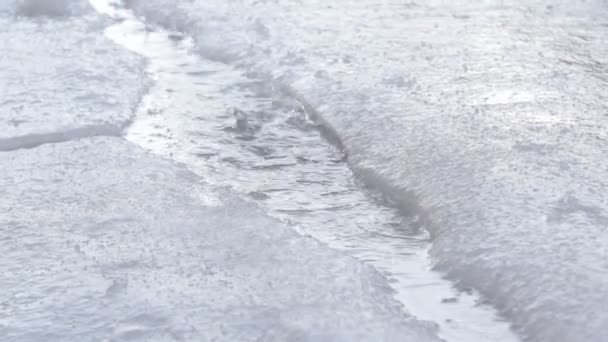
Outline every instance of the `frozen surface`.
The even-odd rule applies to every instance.
[[[473,291],[463,292],[454,289],[452,283],[430,269],[429,234],[381,198],[377,192],[365,189],[353,175],[345,161],[343,152],[330,145],[320,134],[319,125],[313,122],[298,102],[272,84],[229,65],[202,58],[193,52],[193,40],[181,33],[147,25],[125,8],[108,6],[108,0],[92,1],[97,10],[117,20],[106,31],[106,35],[124,47],[146,57],[148,77],[155,81],[138,108],[133,122],[126,131],[125,138],[157,154],[181,162],[211,184],[230,187],[255,201],[271,215],[285,222],[300,233],[340,250],[377,269],[389,280],[395,298],[404,305],[404,310],[419,319],[433,322],[438,328],[438,335],[450,342],[512,342],[518,340],[510,330],[508,322],[498,318],[494,309],[487,305],[479,305],[479,296]]]
[[[155,157],[119,138],[100,137],[59,144],[48,144],[32,149],[0,153],[3,176],[0,180],[0,249],[4,252],[1,260],[0,333],[4,341],[395,341],[438,341],[430,328],[403,315],[398,304],[393,299],[385,281],[378,273],[309,239],[303,238],[265,215],[253,205],[226,193],[215,193],[202,185],[200,179],[172,162]]]
[[[422,4],[375,0],[323,2],[253,1],[244,0],[175,2],[158,0],[129,2],[151,22],[192,34],[201,57],[231,64],[256,75],[280,82],[326,124],[348,152],[348,163],[359,176],[391,196],[405,212],[412,213],[434,236],[433,254],[438,266],[463,286],[477,288],[511,320],[527,340],[547,342],[603,341],[608,334],[608,230],[608,189],[607,66],[608,6],[604,1],[577,1],[555,4],[541,1],[429,2]]]
[[[21,16],[34,17],[63,17],[81,15],[87,12],[90,12],[91,8],[86,1],[78,0],[5,0],[6,2],[14,4],[14,8],[16,13]]]
[[[120,135],[123,128],[130,122],[133,110],[146,87],[141,59],[119,47],[103,36],[103,24],[85,1],[56,2],[27,1],[13,3],[3,15],[0,7],[0,81],[0,151],[35,146],[45,142],[62,141],[89,135]],[[56,6],[59,11],[59,3],[68,7],[62,8],[72,16],[57,17],[44,14],[53,10],[44,6]],[[31,12],[37,3],[41,4],[36,15],[23,16],[20,11],[14,12],[24,6],[32,6]]]

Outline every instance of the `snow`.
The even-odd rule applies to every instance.
[[[477,288],[512,321],[523,336],[530,341],[603,341],[608,334],[608,314],[604,307],[608,300],[608,235],[608,200],[606,196],[608,163],[606,108],[606,5],[601,1],[559,3],[512,1],[404,3],[400,1],[353,1],[321,2],[195,1],[183,3],[158,0],[130,2],[134,9],[152,23],[191,34],[202,57],[227,63],[282,84],[327,126],[347,152],[349,165],[364,181],[391,196],[404,212],[415,215],[434,236],[433,254],[439,267],[464,288]]]
[[[151,155],[122,139],[111,137],[98,137],[22,150],[0,153],[3,176],[0,180],[0,224],[3,228],[0,238],[2,282],[2,314],[0,318],[0,333],[5,341],[260,341],[436,341],[432,327],[408,318],[394,300],[384,278],[375,271],[310,239],[304,238],[266,215],[254,205],[226,192],[216,192],[203,186],[199,178],[175,163]]]

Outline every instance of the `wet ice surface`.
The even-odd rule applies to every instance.
[[[437,341],[431,329],[406,317],[393,299],[384,279],[375,271],[310,239],[303,238],[265,214],[256,206],[228,193],[215,192],[201,184],[200,178],[174,163],[151,155],[120,138],[99,137],[58,144],[48,144],[32,149],[0,153],[3,176],[0,180],[0,224],[3,228],[0,238],[1,260],[0,331],[3,341],[381,341]]]
[[[122,127],[131,122],[131,107],[148,87],[141,59],[104,38],[99,17],[79,17],[71,10],[57,14],[55,6],[24,17],[2,7],[3,36],[0,75],[6,96],[0,110],[2,117],[22,121],[3,123],[3,146],[0,156],[0,252],[0,334],[2,341],[280,341],[438,341],[433,324],[417,321],[403,312],[383,277],[372,268],[297,233],[233,192],[223,190],[167,159],[148,153],[122,138],[120,129],[100,133],[100,127]],[[89,55],[99,49],[97,59]]]
[[[0,99],[0,151],[31,147],[47,142],[62,141],[89,135],[120,135],[123,128],[130,122],[133,112],[145,90],[143,69],[140,58],[117,46],[101,34],[104,24],[90,8],[87,15],[57,18],[59,7],[53,7],[53,11],[35,11],[26,16],[21,11],[13,10],[13,15],[0,15],[0,50],[4,52],[0,58],[1,77],[0,88],[2,95]],[[65,15],[72,13],[70,6],[65,8]]]
[[[440,274],[430,271],[428,234],[412,219],[404,217],[375,192],[360,189],[363,185],[354,178],[341,153],[320,136],[320,127],[311,121],[300,103],[280,89],[280,85],[243,72],[223,63],[201,58],[191,53],[196,47],[187,35],[147,27],[127,11],[108,6],[106,1],[94,1],[101,13],[108,13],[120,22],[107,30],[107,35],[118,43],[148,58],[148,74],[156,82],[144,99],[126,136],[130,140],[154,152],[181,162],[215,186],[230,186],[262,204],[272,215],[290,223],[302,234],[311,236],[334,248],[343,250],[377,268],[390,280],[397,299],[404,303],[407,312],[438,325],[440,336],[451,341],[516,341],[506,322],[498,322],[491,308],[479,305],[477,296],[456,291],[451,283],[442,279]]]
[[[10,10],[21,16],[32,17],[41,17],[62,18],[74,16],[80,16],[87,13],[91,13],[91,8],[86,1],[76,0],[5,0],[4,2],[10,5]]]
[[[601,1],[578,1],[555,4],[547,2],[489,1],[481,3],[433,1],[422,4],[393,1],[357,1],[319,2],[197,1],[176,4],[160,0],[131,2],[149,21],[193,35],[197,51],[206,58],[226,62],[242,70],[281,82],[306,103],[328,125],[348,153],[348,163],[363,180],[390,195],[405,212],[415,213],[435,237],[432,251],[438,266],[464,287],[475,287],[511,320],[528,341],[603,341],[608,334],[608,286],[608,235],[608,201],[605,193],[608,155],[606,69],[607,5]]]

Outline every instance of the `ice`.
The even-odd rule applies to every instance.
[[[61,16],[69,14],[69,0],[24,0],[19,3],[18,12],[21,14],[28,16],[41,16],[45,15],[50,16]]]
[[[0,4],[0,15],[9,14],[21,17],[40,18],[64,19],[73,16],[80,16],[92,13],[92,9],[88,2],[83,0],[3,0]]]
[[[89,15],[53,20],[46,20],[0,15],[0,50],[2,54],[0,58],[0,92],[4,95],[0,99],[0,150],[8,150],[39,145],[46,142],[61,141],[89,135],[120,135],[123,128],[130,122],[133,111],[146,89],[143,60],[119,47],[103,36],[103,24],[100,18],[95,17],[91,9]]]
[[[7,0],[15,3],[16,7],[16,11],[18,15],[33,17],[63,17],[75,15],[80,15],[88,11],[90,12],[90,8],[86,1],[78,0]]]
[[[250,0],[175,2],[170,1],[129,1],[136,11],[153,23],[192,34],[202,57],[222,61],[282,84],[330,129],[347,152],[349,165],[363,180],[390,195],[406,213],[415,215],[435,235],[433,253],[439,267],[464,288],[477,288],[508,317],[527,340],[544,342],[603,341],[608,334],[608,262],[608,200],[606,196],[608,163],[606,119],[608,92],[606,67],[607,7],[604,1],[579,1],[555,4],[543,1],[427,2],[423,4],[402,1],[264,2]]]
[[[122,139],[111,137],[97,137],[0,153],[3,175],[0,179],[0,245],[4,257],[0,260],[1,288],[0,335],[3,341],[306,341],[436,341],[433,328],[404,315],[392,296],[384,278],[375,271],[310,239],[302,237],[266,215],[254,205],[232,194],[211,189],[196,176],[174,163],[149,154]]]
[[[509,329],[509,323],[498,319],[495,310],[487,305],[479,305],[479,296],[474,292],[463,293],[454,289],[451,281],[442,279],[442,275],[429,269],[428,246],[428,233],[420,230],[394,208],[379,200],[378,193],[362,189],[345,162],[343,153],[328,143],[297,101],[267,82],[224,63],[210,61],[194,54],[191,36],[145,24],[127,8],[111,6],[107,0],[90,1],[100,13],[119,19],[106,30],[106,35],[127,49],[146,57],[148,76],[154,83],[138,108],[133,122],[125,132],[126,139],[157,154],[185,164],[209,183],[233,188],[254,200],[270,215],[285,222],[300,234],[317,240],[335,249],[343,251],[380,271],[389,280],[396,300],[404,305],[404,310],[419,319],[430,321],[437,325],[439,337],[449,341],[486,342],[508,342],[519,341]],[[445,298],[457,299],[446,302]]]
[[[57,3],[37,2],[31,13],[14,13],[19,7],[1,7],[0,56],[0,114],[0,228],[0,250],[4,256],[0,261],[0,334],[2,341],[287,341],[438,341],[434,324],[414,320],[394,298],[385,278],[371,268],[295,232],[235,194],[215,188],[177,164],[148,153],[121,138],[122,129],[129,124],[148,82],[144,75],[144,61],[103,37],[104,21],[89,13],[67,15]]]

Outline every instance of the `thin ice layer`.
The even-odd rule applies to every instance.
[[[253,205],[229,194],[217,195],[204,186],[199,178],[171,162],[152,156],[121,139],[104,137],[56,144],[48,144],[32,149],[0,153],[3,175],[0,179],[0,250],[4,251],[0,262],[1,286],[0,334],[4,341],[232,341],[438,341],[430,328],[405,316],[393,298],[384,278],[374,271],[310,239],[304,238],[265,215]]]
[[[61,141],[89,135],[119,135],[123,127],[130,122],[134,108],[138,103],[146,85],[142,60],[117,46],[103,35],[103,26],[100,19],[95,17],[29,17],[0,15],[0,80],[0,114],[0,151],[35,146],[46,142]]]
[[[364,179],[392,196],[405,210],[419,216],[435,236],[434,251],[439,266],[465,287],[477,287],[512,320],[530,341],[603,341],[608,334],[608,262],[608,196],[608,138],[606,126],[608,93],[606,4],[602,1],[580,1],[556,4],[546,1],[427,2],[423,4],[399,1],[263,2],[249,0],[174,2],[158,0],[130,2],[152,22],[193,35],[202,56],[236,65],[282,82],[328,124],[348,152],[350,165]]]
[[[16,14],[20,16],[33,17],[63,17],[77,15],[82,15],[90,11],[91,9],[87,1],[83,0],[4,0],[8,2],[12,2]]]

